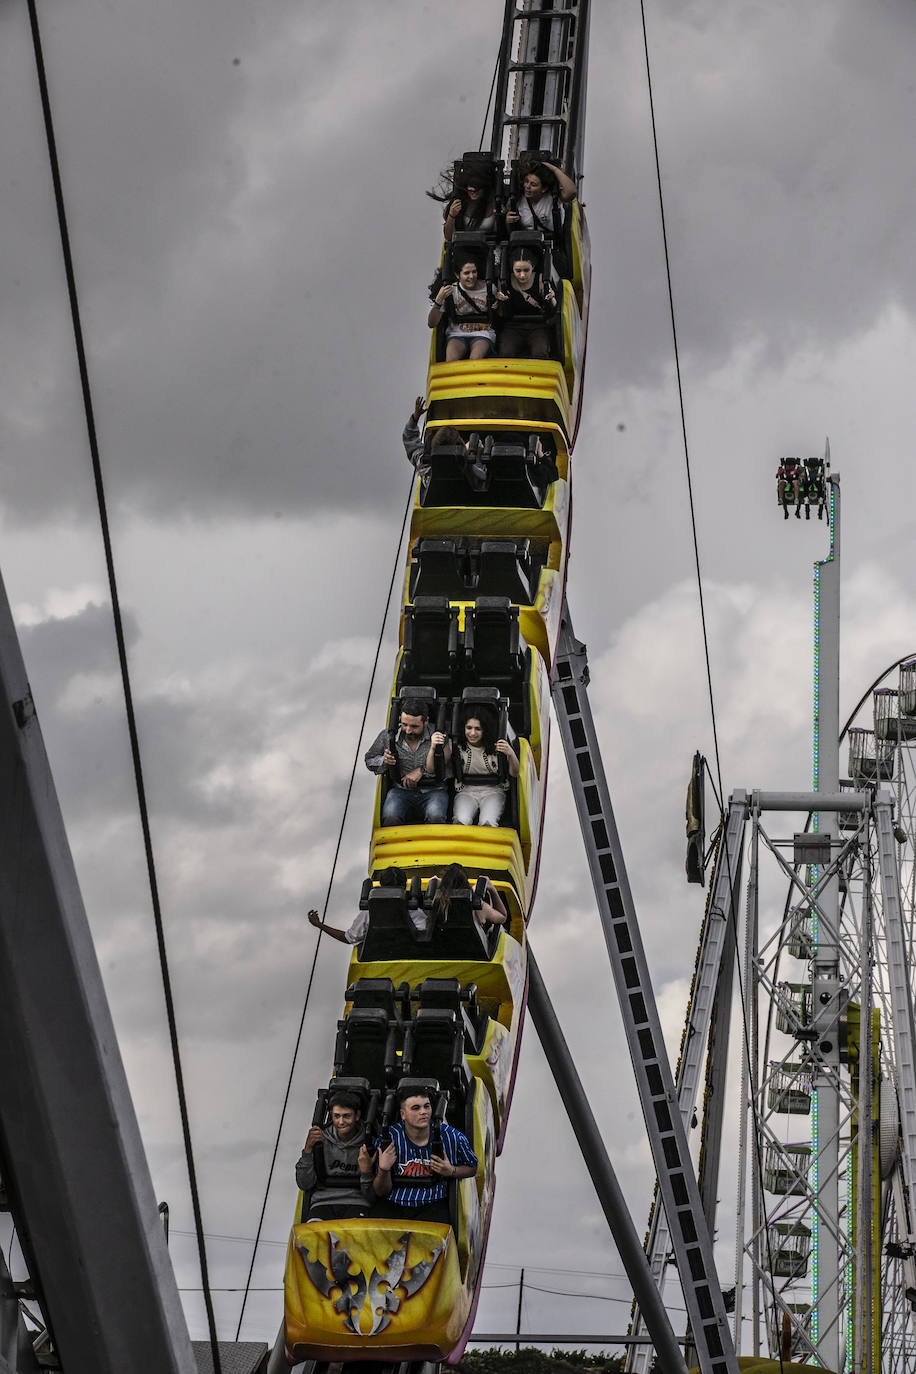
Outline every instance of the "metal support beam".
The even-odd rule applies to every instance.
[[[812,1034],[816,1036],[817,1052],[813,1077],[813,1179],[817,1200],[813,1215],[813,1242],[818,1258],[812,1277],[812,1329],[819,1358],[829,1369],[839,1369],[845,1347],[845,1285],[836,1238],[840,1232],[843,1200],[840,1173],[840,1101],[837,1089],[841,1071],[840,1035],[842,1010],[839,959],[839,883],[837,873],[827,872],[818,895],[818,907],[824,918],[813,918],[814,952],[812,963]],[[836,839],[835,807],[824,803],[839,793],[840,550],[840,491],[837,473],[827,477],[830,503],[830,548],[827,558],[814,565],[814,605],[815,671],[813,713],[813,782],[817,797],[814,807],[814,831]]]
[[[747,816],[747,794],[737,789],[731,797],[714,873],[708,906],[702,928],[676,1083],[678,1104],[685,1131],[689,1131],[697,1102],[705,1050],[725,965],[731,980],[734,960],[735,905],[741,882],[743,842]],[[671,1244],[671,1236],[665,1212],[655,1201],[650,1224],[647,1251],[653,1278],[661,1293]],[[648,1374],[652,1361],[652,1351],[639,1348],[630,1350],[626,1368],[633,1374]],[[723,1073],[727,1056],[728,1034],[728,1015],[726,1011],[723,1031],[719,1043]],[[713,1208],[718,1170],[707,1169],[707,1181],[712,1178]],[[642,1332],[641,1315],[637,1309],[633,1325],[634,1336]],[[721,1115],[717,1126],[713,1125],[713,1133],[717,1139],[721,1129]],[[707,1224],[712,1233],[708,1207],[704,1199]]]
[[[686,1366],[661,1296],[650,1272],[648,1262],[573,1060],[529,943],[528,948],[528,994],[527,1005],[568,1115],[578,1145],[581,1151],[621,1259],[644,1317],[645,1325],[668,1374],[686,1374]]]
[[[30,1336],[23,1319],[19,1301],[4,1255],[0,1249],[0,1374],[39,1374],[41,1368],[33,1350]]]
[[[654,995],[587,694],[588,673],[586,647],[574,637],[568,606],[564,603],[552,691],[598,907],[619,1000],[623,1022],[658,1179],[660,1195],[671,1229],[672,1243],[702,1374],[737,1374],[737,1364],[686,1133],[677,1102]]]
[[[878,842],[879,871],[884,910],[889,984],[893,1018],[894,1062],[900,1119],[901,1159],[909,1206],[908,1214],[897,1217],[898,1233],[906,1228],[906,1241],[916,1243],[916,1218],[913,1214],[916,1203],[916,1024],[907,955],[906,927],[900,891],[896,846],[893,831],[893,800],[890,793],[883,791],[876,794],[874,810]]]
[[[120,1054],[5,590],[0,582],[0,1168],[45,1319],[50,1324],[63,1367],[74,1374],[193,1374],[196,1368]]]

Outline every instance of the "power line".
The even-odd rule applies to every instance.
[[[69,301],[107,571],[139,810],[146,860],[173,1064],[198,1247],[201,1274],[215,1374],[222,1374],[215,1321],[209,1290],[204,1235],[172,991],[171,986],[138,737],[102,473],[100,455],[72,254],[44,59],[35,0],[28,0],[29,15]]]
[[[677,328],[659,151],[644,0],[640,0],[648,92],[671,327],[691,526],[707,681],[710,715],[724,836],[724,796],[703,586],[695,512]],[[724,859],[729,869],[729,918],[734,936],[734,958],[737,971],[744,1044],[747,1062],[751,1063],[749,1020],[740,965],[737,916],[733,877],[727,843]],[[752,1092],[750,1098],[755,1149],[759,1168],[762,1173],[762,1152],[756,1103]],[[768,1267],[773,1268],[770,1244],[770,1226],[765,1201],[762,1203]],[[780,1349],[779,1362],[781,1372],[784,1366]],[[774,1301],[774,1317],[778,1312]]]
[[[349,781],[344,804],[322,912],[322,921],[327,913],[359,758],[359,753],[371,699],[394,586],[400,564],[400,551],[413,499],[415,477],[412,473],[386,599],[384,605],[378,639]],[[322,933],[320,928],[314,951],[303,1005],[295,1042],[279,1121],[276,1134],[245,1288],[234,1340],[239,1339],[252,1275],[255,1263],[282,1132],[286,1114],[308,1006],[315,974]]]

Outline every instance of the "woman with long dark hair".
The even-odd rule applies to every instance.
[[[432,902],[431,917],[433,927],[447,923],[450,903],[455,893],[470,888],[471,884],[465,869],[460,864],[454,863],[446,868],[442,874]],[[486,898],[475,916],[484,929],[490,926],[507,924],[509,919],[508,911],[502,898],[488,877],[487,879]]]
[[[499,355],[505,357],[549,358],[551,353],[551,333],[550,322],[557,310],[557,298],[551,284],[543,280],[527,250],[520,250],[513,255],[507,291],[497,289],[495,311],[503,322],[499,340]]]
[[[486,357],[493,352],[496,336],[490,316],[490,300],[487,282],[480,280],[478,265],[473,259],[469,258],[459,264],[457,282],[442,285],[437,292],[428,316],[429,327],[435,330],[444,314],[447,322],[445,362],[465,359],[478,360]]]
[[[498,781],[500,755],[506,758],[509,778],[517,778],[520,766],[519,760],[508,740],[496,739],[493,719],[487,710],[474,709],[467,712],[461,723],[463,740],[452,742],[439,732],[433,732],[431,744],[443,744],[446,760],[457,754],[461,766],[456,771],[455,796],[453,810],[453,824],[499,827],[505,807],[509,785],[508,779]]]
[[[483,177],[468,174],[464,180],[451,185],[444,173],[438,191],[426,192],[431,198],[444,202],[444,238],[449,243],[456,232],[474,232],[490,235],[496,234],[500,219],[500,209],[497,205],[492,187]]]

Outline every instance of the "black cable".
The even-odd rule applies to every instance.
[[[380,630],[352,767],[321,917],[323,921],[327,913],[359,758],[359,753],[370,704],[394,586],[400,565],[400,551],[413,499],[415,476],[412,472],[407,501],[397,544],[392,572],[383,612]],[[236,1342],[239,1337],[258,1248],[292,1084],[317,963],[318,954],[323,931],[319,929],[309,975],[305,997],[293,1051],[291,1064],[273,1149],[242,1303],[235,1335]]]
[[[489,95],[484,117],[481,134],[478,147],[478,152],[482,150],[486,131],[487,123],[496,85],[499,67],[500,54],[498,54],[495,66]]]
[[[689,509],[694,552],[716,769],[720,796],[724,797],[713,687],[691,473],[672,281],[652,82],[644,0],[640,1],[648,90],[667,286],[689,503]],[[750,1065],[749,1023],[743,982],[741,977],[736,906],[733,877],[726,843],[725,852],[729,882],[729,914],[734,936],[734,957],[737,970],[745,1050]],[[762,1177],[762,1159],[756,1103],[752,1092],[750,1101],[758,1166]],[[768,1265],[772,1273],[772,1256],[770,1247],[769,1222],[764,1201],[763,1209]],[[779,1362],[781,1372],[784,1366],[780,1349]],[[778,1312],[774,1300],[774,1315]]]
[[[198,1246],[201,1274],[215,1374],[222,1374],[215,1321],[210,1295],[203,1228],[171,988],[136,724],[114,563],[90,384],[48,87],[35,0],[28,0],[28,7],[71,314],[106,563],[138,801],[146,858],[176,1085]]]

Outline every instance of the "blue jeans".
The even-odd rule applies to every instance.
[[[382,804],[381,823],[384,827],[415,823],[428,824],[447,824],[449,799],[448,788],[439,788],[419,790],[396,786],[389,789]]]

